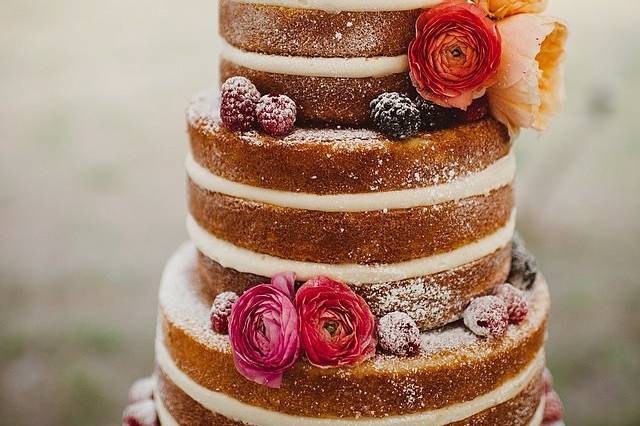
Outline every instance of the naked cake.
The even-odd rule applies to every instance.
[[[123,417],[124,425],[373,425],[561,425],[562,407],[545,366],[544,349],[550,303],[547,284],[516,232],[514,181],[516,170],[513,144],[520,128],[544,129],[562,101],[562,62],[567,31],[564,24],[542,14],[546,1],[484,0],[219,0],[221,87],[196,96],[186,111],[189,147],[186,159],[188,207],[187,228],[190,239],[169,259],[160,284],[155,373],[133,385]]]

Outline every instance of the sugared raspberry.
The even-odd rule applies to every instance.
[[[288,134],[293,130],[296,120],[297,110],[295,102],[286,95],[274,95],[270,94],[261,97],[256,107],[256,114],[258,122],[264,131],[269,134],[275,136],[284,136]]]
[[[461,121],[470,122],[477,121],[485,117],[489,112],[489,105],[487,97],[483,97],[474,100],[469,106],[466,111],[460,110],[459,116]]]
[[[130,405],[125,408],[122,419],[123,426],[158,426],[159,424],[154,401],[147,399]]]
[[[255,123],[256,113],[256,106],[260,98],[260,94],[254,84],[244,77],[235,76],[226,80],[221,89],[220,114],[221,120],[228,129],[232,131],[247,131],[251,129]]]
[[[228,320],[233,305],[238,299],[238,295],[233,292],[224,292],[217,295],[211,307],[210,313],[211,327],[213,331],[222,334],[228,334]]]
[[[494,295],[500,298],[505,302],[509,316],[509,322],[513,324],[518,324],[527,316],[528,308],[526,300],[523,292],[507,282],[495,288]]]
[[[463,314],[464,323],[475,335],[497,337],[503,335],[507,330],[509,318],[507,307],[505,303],[499,298],[495,296],[483,296],[473,300],[466,309]]]
[[[545,368],[543,375],[543,382],[544,392],[545,394],[551,392],[553,389],[553,378],[551,373],[549,369]]]
[[[399,356],[412,356],[418,354],[420,350],[420,332],[414,320],[408,314],[401,312],[392,312],[382,317],[379,322],[378,329],[379,345],[383,350]]]
[[[564,410],[563,404],[559,396],[556,392],[552,390],[545,395],[545,404],[544,409],[543,422],[553,422],[561,420],[563,416]]]
[[[137,380],[130,388],[129,393],[129,403],[133,403],[144,400],[149,399],[153,399],[154,378],[148,377]]]
[[[527,251],[523,241],[517,233],[512,240],[512,252],[511,269],[507,281],[516,287],[521,290],[526,290],[530,288],[536,280],[538,272],[535,258]]]
[[[420,111],[414,103],[408,96],[394,92],[383,93],[370,102],[370,118],[378,130],[384,134],[391,137],[401,139],[413,136],[419,132],[422,126],[422,119]]]

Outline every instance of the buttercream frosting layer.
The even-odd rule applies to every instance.
[[[361,212],[332,212],[285,207],[210,191],[202,188],[190,180],[188,184],[189,210],[198,224],[216,237],[252,251],[277,257],[295,260],[334,264],[347,263],[374,264],[399,262],[428,256],[453,250],[495,232],[509,221],[514,205],[514,196],[511,184],[488,193],[439,204],[405,209],[383,209]],[[297,193],[284,193],[281,200],[283,204],[291,201],[285,196]],[[320,201],[319,207],[325,207]]]
[[[439,186],[461,181],[486,170],[499,169],[491,175],[496,183],[482,189],[487,192],[511,182],[513,170],[509,157],[511,142],[505,127],[494,120],[487,119],[428,134],[423,133],[402,142],[388,139],[377,132],[368,130],[296,128],[292,134],[281,138],[275,138],[256,131],[244,132],[232,132],[221,125],[214,91],[198,96],[191,104],[187,113],[191,153],[196,164],[225,180],[260,188],[321,195],[372,193]],[[345,88],[346,92],[359,97],[359,91]],[[206,187],[197,177],[196,182]],[[470,195],[481,193],[476,189]],[[456,198],[449,195],[448,200]]]
[[[386,264],[334,264],[300,261],[276,257],[248,250],[230,243],[215,236],[203,229],[191,215],[187,216],[187,228],[190,238],[202,253],[224,266],[242,272],[271,277],[283,271],[293,271],[299,279],[307,280],[314,277],[323,276],[351,284],[372,283],[403,280],[447,271],[482,258],[508,245],[512,241],[515,225],[515,210],[507,223],[493,233],[450,251],[401,262]]]
[[[421,355],[411,358],[399,358],[380,354],[372,360],[351,368],[321,370],[301,360],[285,375],[281,389],[272,389],[249,382],[235,371],[227,337],[211,331],[209,323],[209,304],[195,284],[195,248],[186,244],[168,263],[161,286],[160,297],[158,362],[165,373],[192,397],[196,396],[193,389],[189,392],[187,388],[191,382],[218,396],[228,397],[247,406],[293,416],[349,418],[401,416],[423,413],[462,403],[467,403],[487,394],[497,397],[485,399],[486,404],[477,407],[477,412],[515,397],[533,378],[528,372],[540,371],[543,360],[541,353],[549,304],[548,292],[541,278],[527,295],[530,312],[524,322],[517,326],[510,326],[505,336],[488,340],[477,337],[457,323],[438,330],[422,334]],[[505,384],[519,382],[523,387],[509,386],[510,393],[503,393]],[[213,411],[222,411],[218,406],[212,407]],[[190,381],[180,381],[180,376]],[[235,418],[230,413],[220,413]]]
[[[483,399],[480,397],[473,401],[415,415],[392,417],[388,418],[332,419],[307,418],[290,416],[268,411],[256,412],[256,423],[245,422],[256,408],[245,407],[237,402],[215,394],[199,386],[189,379],[182,377],[170,364],[168,370],[173,371],[174,375],[194,397],[190,396],[171,380],[160,367],[157,371],[156,402],[160,419],[163,425],[179,425],[186,426],[207,424],[221,426],[249,424],[287,426],[287,425],[308,426],[334,425],[339,426],[390,426],[397,425],[408,426],[466,425],[483,426],[506,425],[513,426],[540,425],[543,406],[541,399],[542,391],[542,379],[539,370],[534,376],[532,380],[514,397],[457,421],[448,422],[488,404],[498,392]],[[509,387],[518,389],[517,377],[501,386],[502,395],[514,393]],[[239,420],[237,421],[219,414],[217,406],[222,406],[227,414]]]
[[[396,56],[406,54],[408,46],[415,34],[415,23],[422,9],[395,11],[348,12],[337,13],[311,9],[289,8],[264,4],[244,3],[231,0],[220,0],[219,19],[220,35],[230,44],[246,51],[289,56],[326,57],[359,57]]]

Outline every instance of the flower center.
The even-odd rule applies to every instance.
[[[334,337],[335,335],[338,330],[339,326],[336,322],[332,321],[329,321],[324,324],[324,329],[328,332],[331,337]]]
[[[450,53],[452,57],[457,58],[463,55],[463,52],[457,45],[450,50]]]

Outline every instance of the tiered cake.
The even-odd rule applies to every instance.
[[[536,425],[558,421],[561,407],[545,373],[544,346],[549,305],[548,287],[520,242],[513,242],[515,222],[514,189],[515,162],[512,141],[519,127],[542,128],[560,99],[560,67],[565,35],[564,25],[540,15],[545,1],[331,0],[220,0],[222,101],[217,91],[198,96],[188,108],[189,152],[186,161],[189,214],[187,228],[191,241],[182,246],[167,264],[160,287],[156,353],[157,367],[153,379],[132,389],[133,403],[152,387],[154,413],[144,413],[139,401],[125,412],[125,424],[199,425]]]

